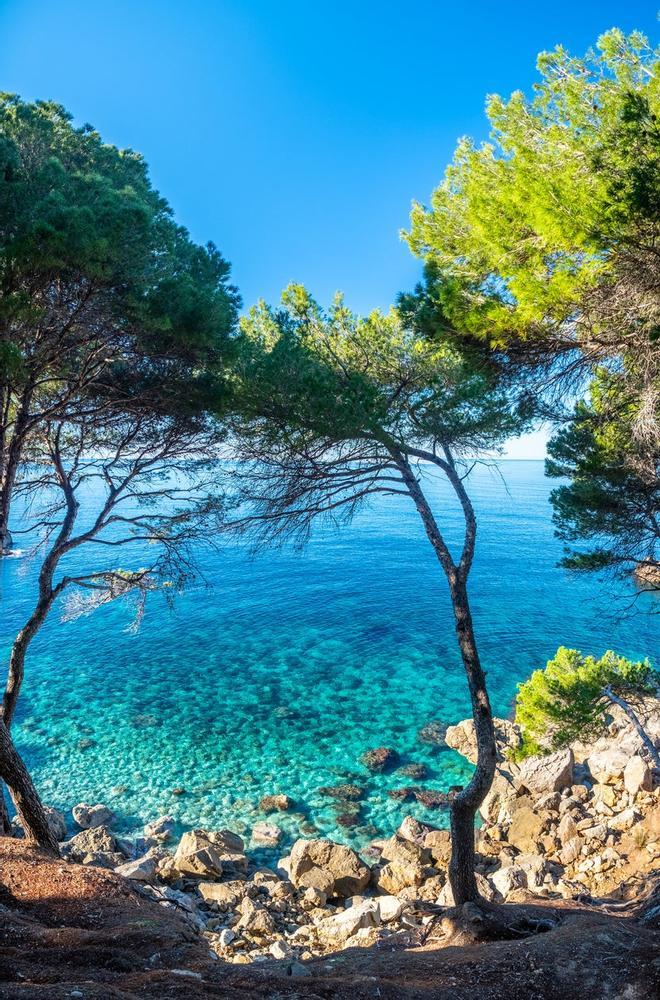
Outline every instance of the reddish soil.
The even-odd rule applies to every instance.
[[[310,976],[290,977],[285,963],[239,966],[210,961],[205,943],[173,912],[139,896],[126,882],[111,873],[45,858],[19,841],[0,839],[0,999],[41,1000],[117,998],[121,1000],[218,997],[287,1000],[338,998],[342,1000],[551,1000],[647,1000],[660,995],[660,907],[648,902],[614,915],[602,907],[548,904],[525,908],[530,915],[561,917],[556,929],[524,939],[458,947],[427,946],[408,950],[358,949],[305,963]]]

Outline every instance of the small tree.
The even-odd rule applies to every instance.
[[[65,617],[76,617],[110,601],[134,596],[140,612],[148,592],[164,584],[168,595],[182,588],[195,569],[193,548],[213,542],[222,521],[224,505],[216,486],[215,466],[221,435],[217,426],[202,417],[163,418],[141,414],[132,417],[118,416],[99,427],[96,419],[72,424],[48,423],[31,439],[30,458],[15,489],[25,505],[24,529],[42,536],[36,551],[42,555],[34,609],[17,635],[10,654],[0,717],[0,776],[8,785],[27,837],[47,850],[56,851],[38,795],[10,737],[10,729],[24,680],[26,656],[31,643],[58,599],[69,598],[64,607]],[[117,566],[118,555],[138,550],[141,561],[146,547],[148,564],[126,569]],[[84,548],[87,552],[85,568],[71,565],[70,557]]]
[[[660,755],[642,725],[631,703],[646,695],[657,695],[660,677],[648,661],[632,662],[608,650],[600,659],[561,646],[543,670],[536,670],[528,680],[518,686],[515,721],[521,726],[523,741],[515,756],[522,757],[564,747],[574,740],[596,737],[605,731],[607,707],[614,704],[622,708],[639,734],[656,767],[660,767]]]
[[[491,786],[496,756],[492,714],[474,631],[468,593],[468,579],[475,551],[477,520],[466,486],[466,477],[478,450],[493,448],[521,427],[523,421],[481,350],[460,353],[448,340],[431,342],[404,326],[395,311],[359,319],[337,298],[328,313],[323,312],[302,287],[292,286],[286,292],[279,312],[260,303],[243,322],[244,343],[237,402],[242,417],[236,421],[238,461],[232,471],[244,512],[233,527],[251,535],[256,544],[292,540],[304,545],[315,522],[346,523],[374,495],[403,497],[414,504],[429,542],[448,583],[460,651],[470,693],[478,750],[477,766],[469,784],[456,795],[451,804],[452,855],[449,876],[456,904],[477,899],[474,848],[474,814]],[[425,492],[425,479],[439,473],[452,488],[463,515],[463,537],[454,552],[443,534],[442,511],[434,512]]]

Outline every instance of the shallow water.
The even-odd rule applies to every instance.
[[[277,791],[294,797],[300,812],[278,818],[289,836],[297,835],[303,818],[336,839],[360,844],[375,832],[390,833],[407,813],[443,825],[447,814],[393,801],[387,790],[415,783],[396,774],[372,778],[357,762],[362,751],[381,744],[397,748],[405,762],[424,762],[430,770],[427,786],[444,790],[465,779],[470,770],[457,753],[419,742],[417,731],[432,718],[451,724],[470,714],[467,691],[455,646],[447,587],[413,508],[401,498],[383,498],[340,532],[319,532],[302,555],[281,549],[252,559],[237,545],[202,554],[206,582],[195,585],[170,609],[159,596],[152,599],[138,634],[131,634],[128,608],[111,604],[78,621],[63,623],[56,608],[30,650],[15,734],[46,802],[65,809],[82,799],[109,803],[129,831],[162,813],[173,813],[182,825],[250,829],[260,796]],[[469,482],[480,520],[477,556],[470,583],[475,624],[495,712],[509,713],[516,685],[564,644],[599,654],[610,647],[631,657],[653,656],[657,648],[657,619],[641,613],[620,619],[635,590],[558,569],[561,544],[554,539],[542,462],[502,462],[504,481],[492,469],[476,469]],[[13,634],[31,611],[35,565],[26,557],[0,561],[1,610],[0,651],[6,657]],[[331,803],[318,788],[356,779],[368,789],[358,830],[339,826]],[[457,538],[459,515],[441,483],[428,487],[450,538]]]

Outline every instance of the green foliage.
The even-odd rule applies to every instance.
[[[53,102],[26,103],[14,95],[0,94],[0,363],[8,378],[7,356],[12,358],[13,390],[20,371],[25,382],[36,377],[42,385],[44,372],[34,367],[47,366],[50,379],[67,378],[82,364],[91,347],[103,345],[115,363],[114,374],[123,392],[142,387],[144,378],[158,378],[158,386],[173,395],[167,384],[170,371],[176,381],[177,365],[186,366],[188,379],[195,376],[200,367],[217,361],[225,351],[235,325],[239,301],[236,291],[228,282],[229,266],[213,245],[197,246],[174,220],[168,204],[151,186],[146,165],[140,154],[108,145],[91,126],[73,127],[70,114]]]
[[[579,738],[584,739],[596,736],[605,729],[608,702],[604,692],[608,687],[616,694],[628,698],[656,692],[660,678],[648,661],[632,662],[608,650],[599,660],[592,656],[584,656],[580,651],[560,647],[553,659],[548,662],[544,670],[536,670],[528,680],[518,686],[515,721],[522,729],[523,742],[515,756],[519,758],[560,748]]]
[[[601,369],[593,380],[590,401],[577,403],[572,421],[558,431],[549,443],[546,471],[549,476],[569,480],[552,491],[553,517],[559,536],[569,543],[592,543],[588,551],[572,551],[562,562],[568,569],[597,570],[611,565],[629,572],[638,562],[657,562],[660,543],[660,450],[653,438],[645,447],[636,436],[640,405],[626,371],[611,372]]]
[[[443,311],[452,324],[502,346],[517,338],[539,337],[572,319],[587,291],[608,276],[621,241],[642,222],[658,219],[660,180],[660,87],[656,73],[657,56],[639,32],[626,36],[616,29],[599,38],[598,49],[578,60],[560,47],[538,58],[541,79],[531,100],[518,91],[507,101],[495,95],[488,100],[487,113],[492,129],[492,141],[477,148],[469,139],[462,140],[441,185],[433,192],[430,208],[414,205],[407,239],[411,247],[442,279]]]
[[[357,317],[338,295],[326,313],[301,286],[291,285],[283,293],[281,309],[275,310],[260,302],[241,322],[243,341],[241,404],[245,415],[267,412],[273,419],[273,433],[278,433],[278,421],[336,442],[368,438],[425,444],[436,439],[459,453],[497,447],[524,425],[526,418],[498,382],[483,346],[478,355],[439,337],[433,342],[407,325],[396,308],[385,314],[376,310],[366,317]]]

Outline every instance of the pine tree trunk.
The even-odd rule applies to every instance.
[[[455,904],[459,905],[479,899],[475,872],[474,824],[476,813],[491,787],[496,767],[496,747],[493,718],[485,683],[485,677],[478,655],[465,581],[449,580],[457,634],[471,699],[477,746],[477,764],[470,783],[456,795],[451,804],[450,817],[452,840],[452,851],[448,873]]]
[[[444,460],[435,455],[411,449],[411,453],[437,464],[445,473],[461,504],[465,521],[464,546],[458,566],[454,561],[420,485],[407,459],[400,450],[390,445],[390,451],[400,471],[407,489],[416,506],[428,537],[449,584],[457,637],[470,695],[477,747],[477,764],[470,783],[456,795],[451,804],[450,819],[452,839],[452,852],[448,874],[456,906],[479,900],[475,871],[474,824],[476,813],[491,787],[496,767],[496,748],[493,718],[475,638],[467,588],[467,581],[474,555],[477,525],[474,510],[448,449]]]
[[[22,823],[27,841],[38,846],[54,856],[60,856],[59,846],[51,831],[41,802],[27,770],[13,743],[9,731],[0,718],[0,776],[10,788],[13,800]]]

